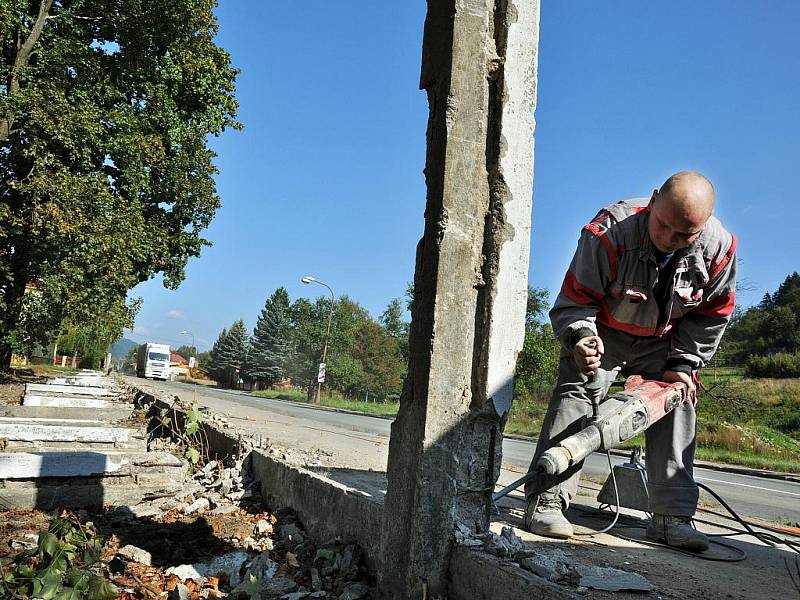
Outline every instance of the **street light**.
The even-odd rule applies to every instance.
[[[192,339],[192,351],[193,357],[191,357],[195,359],[195,367],[197,367],[196,348],[195,341],[195,337],[193,333],[189,331],[185,330],[184,330],[179,333],[182,335],[190,335]],[[190,377],[191,375],[191,371],[190,372]],[[191,369],[191,365],[190,368]]]
[[[311,276],[305,276],[300,280],[305,284],[316,283],[327,288],[331,295],[331,304],[329,310],[326,333],[324,339],[321,365],[324,365],[326,361],[328,342],[330,334],[333,310],[335,302],[335,298],[333,290],[326,284]],[[317,387],[315,393],[314,403],[317,404],[320,402],[321,390],[322,383],[324,380],[324,373],[322,373],[320,368],[317,379]]]

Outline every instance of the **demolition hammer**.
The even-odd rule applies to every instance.
[[[603,404],[604,414],[600,414],[598,398],[593,398],[593,416],[587,418],[585,425],[580,431],[566,438],[544,452],[537,461],[537,468],[491,496],[494,502],[541,474],[559,475],[597,450],[609,450],[634,437],[665,416],[687,399],[687,389],[684,383],[667,383],[644,379],[637,374],[628,378],[622,391],[608,396]]]

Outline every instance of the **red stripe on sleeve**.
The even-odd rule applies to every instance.
[[[694,314],[715,317],[727,317],[732,314],[735,304],[735,291],[722,293],[709,302],[703,302],[691,312]]]
[[[572,272],[568,271],[562,285],[561,292],[573,302],[582,305],[598,305],[604,295],[580,283]]]
[[[584,228],[594,234],[602,243],[606,251],[608,259],[610,273],[610,277],[612,280],[616,278],[617,270],[617,258],[618,252],[607,235],[607,231],[602,231],[597,223],[593,222],[585,226]]]
[[[600,311],[597,316],[597,319],[606,326],[637,336],[651,336],[656,335],[656,328],[642,327],[619,321],[612,316],[607,304],[603,302]]]
[[[713,280],[727,265],[735,253],[738,241],[735,235],[732,236],[731,246],[719,262],[711,261],[709,277]]]

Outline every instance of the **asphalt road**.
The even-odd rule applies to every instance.
[[[711,488],[741,515],[778,523],[800,523],[800,482],[789,481],[695,466],[695,479]],[[147,385],[154,385],[164,390],[194,390],[200,396],[216,397],[247,407],[299,419],[316,422],[320,425],[317,435],[327,435],[323,430],[330,430],[329,435],[334,435],[336,430],[350,432],[357,431],[383,438],[388,442],[391,421],[387,419],[355,414],[337,412],[299,403],[260,398],[236,391],[204,388],[187,384],[155,382],[148,381]],[[528,441],[505,438],[503,445],[503,468],[516,473],[525,474],[534,450],[534,444]],[[596,453],[586,460],[584,473],[594,480],[607,476],[609,472],[606,454]],[[612,463],[617,464],[625,462],[624,458],[612,456]]]

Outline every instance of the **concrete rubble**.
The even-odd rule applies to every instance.
[[[633,591],[644,592],[651,591],[654,587],[646,578],[639,574],[614,568],[585,564],[570,558],[563,550],[541,547],[535,550],[518,536],[512,527],[503,526],[500,534],[489,532],[480,536],[473,534],[465,524],[457,523],[454,538],[457,544],[469,547],[482,546],[484,551],[496,557],[516,563],[524,569],[550,582],[565,584],[585,589],[589,588],[606,591]]]

